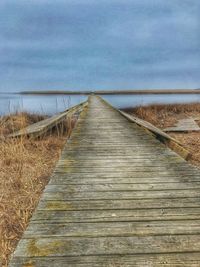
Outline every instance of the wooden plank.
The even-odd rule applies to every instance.
[[[126,170],[127,173],[131,172],[134,176],[134,173],[141,172],[167,172],[168,168],[171,168],[171,172],[185,171],[188,172],[192,173],[192,169],[188,166],[181,166],[176,164],[172,165],[166,165],[162,164],[159,166],[157,166],[158,162],[155,166],[149,165],[145,166],[145,163],[142,167],[142,164],[138,164],[134,166],[130,165],[128,167],[124,166],[104,166],[106,167],[100,166],[97,167],[93,166],[94,167],[80,165],[78,166],[57,166],[55,172],[75,173],[79,172],[80,174],[83,173],[107,173],[111,172],[112,173],[116,171],[116,173],[118,172],[122,173]]]
[[[59,181],[60,179],[61,184],[68,180],[72,180],[72,178],[75,182],[77,178],[80,181],[95,179],[99,180],[100,179],[127,179],[138,182],[137,178],[138,179],[143,179],[140,181],[150,179],[154,180],[167,181],[177,181],[183,182],[188,181],[199,180],[199,175],[193,171],[181,172],[180,171],[179,175],[175,172],[158,172],[154,171],[150,172],[138,172],[134,173],[134,174],[130,172],[126,173],[119,172],[113,173],[84,173],[84,174],[73,172],[75,173],[67,173],[59,171],[55,171],[52,176],[52,181],[55,180]]]
[[[58,267],[62,266],[65,267],[127,267],[131,266],[138,267],[169,267],[173,266],[180,267],[196,267],[200,266],[200,253],[198,252],[188,253],[175,253],[145,254],[117,255],[105,255],[87,256],[83,256],[75,257],[77,256],[63,257],[26,257],[16,257],[12,263],[14,267],[45,267],[51,265],[51,266]]]
[[[44,191],[43,196],[46,200],[60,200],[58,199],[67,200],[78,200],[83,199],[81,200],[90,199],[117,199],[117,195],[120,199],[147,199],[166,198],[164,199],[171,198],[169,199],[177,198],[181,198],[183,197],[187,198],[191,196],[195,197],[199,197],[200,195],[200,191],[199,189],[189,190],[177,190],[149,191],[116,191],[106,191],[102,192],[96,191],[92,192],[84,191],[74,192],[73,190],[69,190],[65,192],[61,191],[58,191],[59,189],[57,191],[49,192]]]
[[[177,221],[161,221],[139,222],[112,222],[90,223],[65,223],[67,222],[61,223],[48,221],[47,223],[32,223],[28,228],[25,233],[24,238],[31,238],[34,236],[35,238],[54,237],[110,237],[108,236],[116,237],[125,236],[123,237],[136,236],[147,236],[170,235],[181,235],[179,234],[189,235],[193,234],[200,235],[200,220],[179,220]]]
[[[164,253],[191,252],[191,250],[195,252],[200,252],[200,235],[166,235],[162,236],[141,236],[137,237],[133,236],[125,237],[106,237],[90,238],[82,237],[78,238],[74,237],[59,237],[37,238],[23,238],[20,242],[20,248],[18,247],[15,253],[16,257],[49,257],[56,256],[54,257],[70,256],[91,255],[109,255],[122,254],[159,253]]]
[[[134,172],[130,170],[126,170],[126,177],[129,177],[134,179],[134,177],[139,177],[143,178],[150,177],[158,176],[165,177],[169,177],[175,173],[180,172],[180,176],[190,176],[195,176],[195,171],[187,169],[189,170],[183,170],[178,168],[169,172],[168,170],[167,172],[167,168],[163,169],[156,168],[154,169],[146,168],[142,170],[143,169],[138,167]],[[86,169],[82,169],[79,173],[78,168],[70,170],[66,168],[67,169],[61,168],[63,169],[57,168],[54,173],[62,175],[63,174],[75,175],[81,177],[85,176],[85,177],[89,176],[91,177],[94,173],[95,169],[91,170],[87,172]],[[112,169],[108,169],[107,172],[99,169],[98,172],[95,177],[113,177],[113,174],[114,168]],[[119,170],[115,172],[116,177],[123,177],[125,171],[125,167],[124,170]]]
[[[99,214],[99,210],[120,210],[118,209],[132,210],[133,214],[135,209],[161,209],[160,211],[156,210],[156,215],[157,217],[159,212],[159,214],[163,214],[163,209],[166,208],[194,208],[192,207],[198,208],[200,205],[200,198],[191,196],[189,198],[181,197],[183,198],[164,199],[166,198],[148,199],[118,199],[106,199],[76,200],[65,201],[63,200],[55,201],[57,200],[41,200],[38,206],[38,210],[40,214],[43,213],[45,214],[44,210],[51,211],[69,211],[73,210],[74,211],[94,210],[98,211],[97,214]],[[192,210],[186,209],[178,212],[185,212],[185,215]],[[148,217],[152,218],[150,213]],[[56,219],[59,220],[57,216],[56,215]],[[36,215],[38,217],[38,211]],[[102,216],[101,212],[99,216]],[[113,213],[107,213],[112,214]],[[91,218],[91,213],[90,216]]]
[[[178,167],[186,167],[190,166],[184,162],[177,160],[171,160],[167,158],[162,160],[162,159],[158,161],[159,160],[149,158],[147,159],[142,159],[138,158],[134,159],[126,159],[126,158],[123,160],[122,161],[114,159],[110,160],[107,159],[103,160],[99,160],[97,159],[96,161],[92,160],[90,160],[90,158],[85,157],[85,159],[81,161],[81,160],[72,161],[68,160],[63,160],[59,162],[58,167],[67,166],[74,166],[74,167],[78,166],[78,167],[83,165],[90,168],[91,166],[98,167],[104,166],[107,167],[111,167],[117,165],[125,166],[126,164],[130,166],[130,167],[135,165],[137,166],[141,166],[142,164],[145,166],[150,166],[155,165],[160,166],[167,165],[172,166],[172,167],[178,163]],[[190,167],[188,168],[192,169],[192,167]]]
[[[49,184],[54,185],[91,185],[96,184],[94,185],[103,184],[125,184],[136,185],[141,186],[139,185],[154,184],[154,185],[158,184],[162,185],[163,184],[171,183],[178,184],[181,188],[182,183],[189,183],[193,184],[198,183],[200,182],[200,180],[198,176],[195,178],[192,174],[191,176],[179,177],[171,177],[166,176],[164,177],[160,177],[156,176],[152,178],[150,177],[141,177],[143,178],[137,177],[132,178],[128,177],[121,178],[119,177],[95,177],[91,175],[90,177],[82,177],[80,181],[80,176],[76,175],[76,176],[69,175],[71,176],[69,177],[64,174],[56,175],[54,173],[54,175],[50,181]],[[60,179],[57,177],[60,176]]]
[[[136,191],[161,191],[176,190],[180,191],[181,190],[193,190],[197,189],[200,190],[200,182],[186,183],[178,183],[180,182],[172,183],[150,183],[152,182],[146,183],[118,183],[116,184],[113,180],[112,183],[102,183],[94,184],[94,182],[91,184],[73,184],[75,185],[63,184],[65,185],[60,184],[59,187],[55,184],[56,185],[49,184],[51,185],[46,186],[45,192],[64,192],[68,193],[75,192],[79,193],[80,192],[105,192],[110,191],[114,192],[123,191],[129,191],[134,193]]]
[[[37,223],[46,221],[53,223],[59,222],[66,223],[74,222],[79,223],[110,222],[125,222],[129,221],[133,222],[136,221],[140,222],[145,221],[159,221],[182,220],[200,220],[200,213],[199,202],[192,204],[191,205],[190,201],[188,206],[186,201],[183,201],[186,207],[183,207],[183,204],[174,204],[175,208],[167,207],[167,203],[163,209],[162,206],[158,207],[158,202],[156,203],[151,200],[149,205],[148,202],[143,202],[139,208],[136,208],[136,204],[132,207],[127,205],[132,202],[123,201],[126,205],[123,209],[121,204],[120,210],[115,207],[119,203],[116,203],[107,201],[103,202],[106,203],[105,211],[100,204],[95,210],[95,206],[90,206],[95,202],[93,202],[86,208],[86,202],[81,205],[81,203],[77,203],[73,206],[74,202],[49,202],[47,201],[40,204],[38,211],[34,215],[32,220]],[[151,202],[152,204],[157,204],[157,208],[150,207]],[[80,204],[78,208],[76,204]],[[192,205],[196,205],[196,207],[192,207]],[[172,205],[169,202],[168,205]],[[190,225],[188,221],[188,227]],[[83,208],[81,211],[82,206]]]

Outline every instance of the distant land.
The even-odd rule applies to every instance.
[[[145,89],[138,90],[140,89],[137,89],[133,90],[99,90],[93,91],[87,90],[83,91],[57,90],[49,91],[51,90],[44,90],[22,91],[16,94],[29,95],[77,95],[88,95],[92,94],[103,95],[127,95],[134,94],[138,95],[143,94],[200,94],[200,89],[161,89],[155,90],[156,89],[151,90]]]

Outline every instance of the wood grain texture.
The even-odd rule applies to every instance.
[[[80,112],[87,104],[87,102],[83,102],[66,110],[51,117],[38,122],[24,128],[18,131],[14,132],[7,137],[10,137],[11,138],[23,136],[27,136],[32,138],[36,138],[44,134],[63,121],[67,117],[71,116],[75,113]]]
[[[200,170],[192,166],[148,132],[113,108],[100,98],[91,96],[87,107],[81,112],[78,122],[62,153],[61,157],[35,211],[28,227],[19,243],[10,263],[10,267],[36,267],[57,266],[78,267],[126,267],[130,266],[143,267],[177,266],[182,267],[195,267],[200,266]]]
[[[169,127],[164,129],[165,132],[185,132],[200,131],[200,127],[199,126],[195,120],[194,118],[190,117],[189,118],[181,119],[178,121],[174,127]]]
[[[180,267],[200,267],[200,253],[192,253],[179,253],[151,254],[113,255],[105,255],[85,256],[81,256],[77,257],[73,256],[67,257],[23,257],[13,259],[12,266],[15,267],[21,266],[26,267],[45,267],[49,266],[60,267],[86,267],[90,266],[95,267],[169,267],[173,266]]]

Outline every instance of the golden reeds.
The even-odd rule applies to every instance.
[[[200,103],[191,103],[189,104],[168,104],[164,105],[158,104],[154,104],[147,106],[137,106],[139,107],[125,109],[126,112],[130,113],[134,113],[134,114],[142,119],[146,120],[150,122],[156,126],[161,128],[165,128],[171,126],[179,119],[181,119],[189,116],[193,117],[197,117],[200,116]]]
[[[30,124],[45,118],[44,116],[38,115],[31,115],[27,113],[18,113],[8,116],[2,117],[0,120],[0,181],[0,266],[7,266],[10,255],[14,250],[29,221],[33,211],[37,205],[41,194],[57,161],[64,144],[74,125],[75,121],[69,118],[60,124],[44,137],[36,140],[30,139],[30,140],[25,137],[14,139],[7,139],[6,135],[11,132],[25,127]]]

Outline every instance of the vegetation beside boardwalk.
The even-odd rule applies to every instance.
[[[24,113],[18,113],[0,118],[0,265],[7,266],[10,255],[14,250],[25,229],[32,214],[40,198],[42,192],[54,168],[63,147],[73,128],[75,122],[71,119],[67,120],[62,124],[44,137],[36,140],[24,138],[12,139],[7,139],[6,135],[45,118],[47,116]],[[150,122],[160,128],[164,128],[172,126],[179,119],[185,118],[188,116],[200,118],[200,104],[154,105],[127,109],[123,110]],[[193,153],[191,161],[195,165],[200,166],[200,132],[194,133],[169,133],[175,138],[184,144],[187,149]]]
[[[200,103],[192,103],[188,104],[178,104],[156,105],[143,106],[132,108],[123,109],[124,111],[130,114],[134,114],[134,115],[151,123],[161,129],[173,126],[178,120],[183,119],[188,117],[199,118],[196,123],[200,123]],[[200,167],[200,132],[190,132],[178,133],[168,132],[168,134],[182,143],[187,150],[191,152],[192,156],[189,161],[199,167]]]
[[[50,176],[58,159],[62,149],[70,132],[74,125],[73,121],[68,119],[50,133],[48,133],[45,137],[35,140],[28,139],[24,137],[16,139],[6,138],[6,135],[45,118],[47,116],[24,113],[19,113],[0,118],[0,266],[7,266],[9,257],[14,250],[19,239],[20,239],[37,204],[44,188],[47,183]]]

